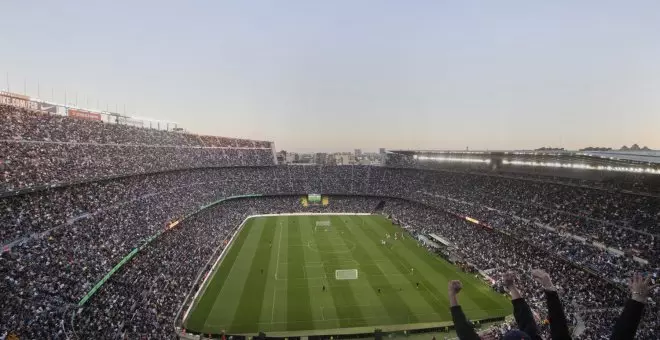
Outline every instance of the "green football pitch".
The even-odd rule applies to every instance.
[[[464,286],[459,298],[464,311],[470,320],[509,315],[513,311],[508,298],[494,292],[476,277],[462,272],[448,262],[428,252],[407,234],[394,240],[393,234],[402,234],[402,229],[380,215],[292,215],[257,217],[248,219],[196,301],[184,325],[187,330],[209,333],[251,334],[260,331],[272,334],[328,334],[323,330],[351,329],[413,329],[416,325],[428,327],[452,324],[447,295],[448,280],[460,279]],[[334,271],[358,269],[357,279],[337,279]],[[330,221],[330,227],[316,227],[316,221]]]

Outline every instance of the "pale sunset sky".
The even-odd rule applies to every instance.
[[[469,1],[361,1],[349,0],[317,1],[185,1],[151,0],[81,1],[5,0],[0,7],[0,87],[23,93],[25,82],[27,94],[63,103],[65,90],[70,103],[77,92],[80,106],[119,108],[137,116],[174,121],[191,132],[275,141],[277,148],[295,151],[347,151],[355,148],[432,149],[525,149],[549,146],[576,149],[587,145],[617,147],[636,143],[660,150],[660,1]]]

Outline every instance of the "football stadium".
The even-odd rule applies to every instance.
[[[389,150],[382,154],[382,165],[280,164],[273,142],[200,135],[105,122],[106,112],[89,112],[84,116],[41,110],[37,103],[5,91],[0,109],[3,155],[2,208],[3,332],[13,339],[59,338],[64,339],[115,338],[135,339],[362,338],[503,336],[530,321],[536,330],[524,329],[545,338],[554,332],[584,340],[608,335],[627,309],[638,308],[636,338],[653,340],[658,333],[657,291],[652,286],[657,279],[660,170],[656,155],[640,153],[593,153],[566,151],[463,151]],[[68,136],[82,131],[85,139],[70,143]],[[634,288],[628,287],[630,277],[637,278]]]
[[[0,340],[337,340],[346,339],[467,340],[660,340],[660,1],[633,4],[601,1],[595,6],[581,2],[403,1],[141,1],[119,2],[67,1],[5,1],[0,6],[0,206]]]

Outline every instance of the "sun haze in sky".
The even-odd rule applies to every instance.
[[[5,72],[11,90],[63,103],[66,90],[70,104],[75,93],[81,106],[126,109],[128,114],[174,121],[191,132],[276,141],[277,149],[327,151],[386,148],[483,149],[514,149],[547,146],[577,148],[591,145],[615,147],[634,143],[660,149],[660,1],[381,1],[114,1],[7,1],[0,12],[0,71]]]

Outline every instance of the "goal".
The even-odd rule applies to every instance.
[[[345,269],[343,270],[336,270],[335,273],[335,279],[338,280],[353,280],[358,279],[358,270],[356,269]]]
[[[329,227],[331,226],[331,222],[329,221],[316,221],[316,227]]]

